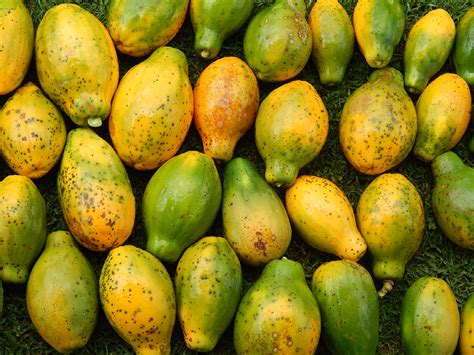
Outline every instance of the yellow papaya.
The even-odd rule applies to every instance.
[[[472,293],[467,300],[463,306],[460,317],[461,317],[460,333],[459,340],[459,349],[460,355],[467,355],[471,354],[474,350],[474,293]]]

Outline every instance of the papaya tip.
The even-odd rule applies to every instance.
[[[90,127],[100,127],[102,124],[102,119],[99,117],[88,118],[87,122]]]
[[[382,287],[378,292],[379,297],[381,298],[385,297],[388,292],[392,291],[394,284],[393,280],[384,280],[383,286]]]
[[[210,57],[210,52],[207,50],[202,50],[200,53],[201,57],[207,59],[211,58]]]

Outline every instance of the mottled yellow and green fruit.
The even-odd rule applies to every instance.
[[[17,174],[24,175],[33,179],[42,177],[48,173],[60,158],[66,141],[66,127],[61,113],[36,85],[30,82],[17,90],[5,104],[0,113],[0,151],[6,163]]]
[[[259,277],[246,292],[241,301],[234,321],[234,346],[237,354],[260,354],[264,355],[277,354],[313,354],[318,346],[321,330],[321,318],[317,302],[306,282],[304,270],[300,262],[284,259],[274,260],[267,264]]]
[[[148,170],[155,169],[167,160],[174,156],[182,144],[191,125],[193,114],[193,91],[189,80],[187,59],[181,50],[166,45],[155,50],[152,55],[129,70],[122,79],[113,100],[111,114],[109,120],[109,129],[112,142],[120,158],[128,165],[140,170]]]
[[[290,222],[284,206],[276,192],[267,183],[249,160],[240,157],[232,159],[226,166],[224,173],[224,189],[222,203],[222,219],[224,236],[238,255],[241,261],[252,266],[263,266],[272,260],[282,257],[290,244],[292,233]]]
[[[459,345],[459,349],[460,355],[471,355],[474,351],[474,292],[469,297],[465,303],[462,308],[460,317],[461,321],[460,330]]]
[[[401,279],[404,274],[406,264],[417,251],[421,243],[424,231],[425,224],[423,202],[416,188],[404,175],[397,173],[392,174],[386,173],[375,178],[364,190],[359,200],[356,214],[358,227],[367,244],[372,260],[374,277],[382,280]]]
[[[403,87],[403,75],[397,70],[387,67],[373,72],[368,81],[353,92],[344,105],[339,124],[339,138],[343,153],[353,167],[364,174],[373,175],[381,174],[401,163],[409,154],[414,144],[417,131],[417,118],[415,106]]]
[[[370,67],[375,68],[382,68],[388,65],[391,60],[396,47],[399,43],[402,37],[405,25],[405,12],[400,0],[358,0],[353,12],[353,21],[355,34],[360,50]]]
[[[456,298],[448,284],[444,280],[434,277],[426,276],[418,279],[410,286],[403,297],[401,311],[400,320],[401,338],[403,347],[407,355],[435,354],[453,354],[457,346],[460,330],[460,317],[458,307],[456,302]]]
[[[180,29],[185,19],[187,12],[189,0],[112,0],[108,3],[107,14],[107,28],[117,49],[122,53],[136,57],[141,57],[149,54],[159,47],[165,45],[171,41]]]
[[[259,108],[255,124],[255,139],[258,150],[265,162],[265,178],[268,183],[278,186],[289,186],[293,184],[301,168],[318,156],[325,143],[328,131],[328,113],[324,104],[317,91],[308,81],[293,80],[275,89],[263,100]]]
[[[453,60],[457,74],[463,78],[470,86],[474,86],[474,5],[466,12],[460,20],[456,28],[456,36],[453,51]]]
[[[316,298],[321,313],[322,333],[323,340],[332,353],[343,355],[348,354],[375,355],[379,338],[379,308],[378,297],[373,280],[369,272],[362,266],[353,261],[345,260],[325,262],[314,271],[311,281],[311,288]]]
[[[117,87],[119,76],[118,60],[113,43],[107,30],[98,18],[78,5],[67,3],[63,3],[50,8],[45,14],[37,29],[35,47],[36,68],[39,81],[43,90],[70,118],[76,125],[96,127],[101,126],[103,120],[109,116],[112,98]]]
[[[0,277],[4,282],[21,284],[26,283],[30,270],[41,251],[46,239],[46,213],[45,202],[40,192],[34,183],[27,177],[19,175],[9,175],[0,182]]]
[[[338,0],[318,0],[312,8],[308,18],[308,23],[311,29],[312,35],[312,59],[316,66],[321,83],[327,85],[335,85],[341,83],[345,75],[346,70],[351,60],[353,53],[355,40],[353,27],[349,16],[344,7],[340,4]]]
[[[111,146],[90,128],[75,128],[68,133],[57,180],[59,200],[67,226],[74,237],[82,246],[95,251],[103,251],[122,245],[132,232],[135,216],[135,200],[127,173],[120,159]]]
[[[241,266],[238,258],[226,239],[221,237],[209,236],[203,238],[185,250],[177,265],[175,279],[177,311],[177,315],[187,347],[192,350],[206,352],[213,350],[222,335],[233,319],[241,298],[243,283]]]
[[[312,47],[312,37],[311,30],[306,20],[306,5],[304,0],[275,0],[273,4],[258,12],[251,20],[245,32],[243,43],[243,48],[245,59],[254,72],[258,79],[268,82],[275,82],[288,80],[300,73],[310,58]]]
[[[224,57],[215,61],[205,68],[198,78],[194,87],[194,122],[203,143],[204,153],[215,159],[226,161],[231,160],[236,145],[239,140],[253,125],[257,114],[259,103],[259,89],[257,79],[248,65],[242,60],[236,57]]]
[[[99,285],[100,300],[105,314],[113,329],[132,347],[136,354],[171,354],[171,338],[176,316],[176,306],[175,295],[172,281],[166,269],[160,261],[151,254],[132,245],[126,245],[111,249],[105,261],[100,274]]]
[[[254,6],[255,0],[190,0],[190,11],[189,11],[191,22],[195,32],[194,47],[196,51],[202,58],[211,59],[217,56],[225,40],[239,30],[244,25],[251,14]]]
[[[416,22],[409,32],[405,45],[404,52],[404,79],[407,90],[412,93],[418,94],[423,91],[431,77],[441,69],[446,61],[450,53],[454,43],[456,31],[455,23],[449,13],[443,9],[439,8],[430,11]]]
[[[304,175],[297,178],[294,184],[286,190],[285,200],[287,212],[293,226],[299,236],[312,247],[324,252],[336,255],[342,259],[357,261],[366,253],[367,245],[357,227],[352,205],[342,190],[334,183],[321,177]]]
[[[416,139],[413,149],[413,153],[420,159],[427,162],[431,162],[434,158],[440,154],[450,150],[460,141],[467,129],[471,116],[471,95],[469,87],[465,80],[456,74],[447,73],[438,77],[427,86],[418,99],[416,106],[418,127]]]
[[[474,216],[473,212],[474,200],[474,168],[464,163],[456,153],[450,151],[440,155],[434,159],[431,165],[432,171],[434,178],[434,187],[432,193],[432,206],[435,219],[442,232],[452,241],[456,244],[464,248],[474,250]]]
[[[67,231],[55,231],[48,235],[44,250],[34,265],[27,283],[26,294],[26,301],[28,313],[37,331],[45,341],[57,351],[63,353],[69,352],[84,347],[89,340],[96,325],[99,310],[98,281],[94,270],[91,264],[78,248],[72,236]]]
[[[27,8],[22,0],[3,0],[0,4],[0,69],[0,95],[8,94],[20,86],[28,70],[31,59],[33,54],[35,30],[31,16]]]

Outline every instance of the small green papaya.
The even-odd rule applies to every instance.
[[[0,277],[4,282],[15,283],[26,283],[30,270],[41,251],[46,239],[46,211],[45,202],[40,192],[34,183],[27,177],[19,175],[10,175],[0,182]]]
[[[63,231],[57,231],[49,234],[46,241],[45,248],[33,267],[26,287],[26,302],[29,316],[41,337],[57,351],[63,353],[72,351],[85,346],[90,338],[97,322],[99,298],[98,293],[98,280],[92,265],[81,252],[69,232]]]
[[[432,206],[435,219],[442,232],[452,241],[459,246],[469,249],[474,250],[474,215],[473,211],[474,201],[474,168],[464,164],[460,158],[456,153],[450,151],[440,155],[434,159],[431,166],[434,178],[434,187],[432,193]]]
[[[460,355],[471,355],[474,351],[474,293],[472,293],[467,300],[463,306],[460,317],[461,317],[460,333],[459,342],[459,347]]]
[[[206,352],[213,350],[219,339],[231,322],[237,310],[242,293],[243,283],[241,266],[238,257],[225,238],[209,236],[203,238],[186,249],[179,261],[176,269],[175,282],[177,309],[177,316],[181,326],[187,347],[192,350]]]
[[[174,157],[161,166],[148,182],[143,196],[142,211],[147,238],[146,250],[156,256],[161,260],[170,263],[176,262],[185,249],[205,234],[216,218],[221,203],[222,189],[219,174],[212,158],[202,153],[195,151],[188,151]]]
[[[470,86],[474,86],[474,7],[472,7],[463,15],[456,28],[456,35],[453,52],[453,60],[457,74],[463,78]]]
[[[277,353],[284,354],[313,354],[318,346],[321,330],[321,317],[317,302],[306,282],[303,268],[300,263],[285,258],[270,261],[264,268],[260,276],[247,291],[241,301],[234,321],[234,345],[237,354],[255,354],[268,355]]]

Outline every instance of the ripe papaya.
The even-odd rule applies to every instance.
[[[460,333],[459,342],[459,347],[460,355],[468,355],[473,353],[474,349],[474,293],[472,293],[467,300],[463,306],[460,317],[461,317]]]
[[[474,7],[472,7],[463,15],[456,28],[456,34],[453,52],[453,60],[457,74],[463,78],[470,86],[474,86]]]

